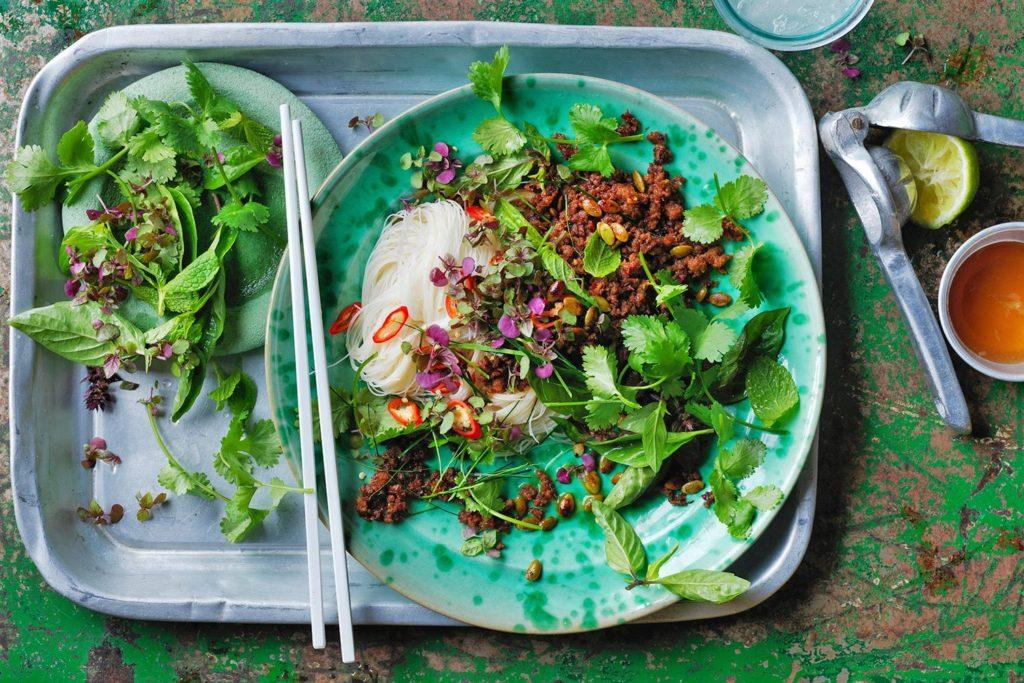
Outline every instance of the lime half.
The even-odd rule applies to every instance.
[[[885,145],[905,162],[914,178],[917,189],[917,200],[910,218],[917,225],[931,229],[936,229],[947,225],[963,212],[973,199],[979,185],[979,171],[976,151],[971,144],[957,137],[927,132],[899,130],[895,132],[886,140]]]

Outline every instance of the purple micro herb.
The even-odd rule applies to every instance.
[[[861,73],[860,69],[855,67],[845,67],[842,71],[843,75],[848,78],[853,79],[859,77]]]
[[[426,336],[436,344],[440,346],[447,347],[450,342],[450,338],[448,332],[439,325],[433,324],[428,327],[426,331]]]
[[[514,319],[504,313],[500,318],[497,325],[500,332],[507,338],[515,338],[520,335],[520,331]]]
[[[538,378],[545,379],[549,378],[552,374],[554,369],[552,363],[546,363],[539,366],[534,369],[535,374]]]
[[[541,315],[545,309],[545,300],[539,296],[535,296],[529,300],[528,305],[530,312],[536,315]]]
[[[849,52],[851,45],[847,39],[843,38],[839,38],[829,45],[830,51],[834,53],[838,53]]]
[[[93,469],[98,461],[106,462],[111,465],[116,465],[122,462],[121,458],[112,452],[108,450],[106,441],[99,437],[93,437],[88,443],[83,446],[83,458],[81,462],[82,467],[86,469]]]
[[[468,277],[474,273],[476,267],[476,263],[474,258],[470,256],[466,256],[462,261],[461,266],[462,277]]]
[[[581,457],[581,461],[584,468],[587,472],[594,471],[597,465],[595,455],[590,451],[585,451]]]
[[[565,484],[569,484],[571,481],[571,476],[570,471],[563,467],[560,467],[556,472],[556,478],[559,483]]]

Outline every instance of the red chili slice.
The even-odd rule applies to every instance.
[[[452,318],[458,317],[459,313],[456,301],[450,296],[445,296],[445,308],[448,315]]]
[[[476,280],[475,276],[468,276],[463,279],[462,283],[466,290],[470,292],[474,292],[476,287]]]
[[[447,405],[448,409],[452,411],[454,415],[454,420],[452,428],[455,433],[467,439],[474,440],[480,438],[482,434],[481,426],[477,420],[475,410],[463,400],[451,399]]]
[[[539,317],[535,315],[531,315],[531,319],[535,328],[542,329],[546,329],[552,327],[561,322],[560,318],[556,317],[547,322],[541,321]]]
[[[466,211],[472,220],[480,222],[488,222],[494,220],[494,215],[490,212],[482,207],[475,205],[466,207]]]
[[[419,426],[423,422],[419,406],[405,397],[395,397],[388,402],[387,407],[389,412],[396,422],[403,426]]]
[[[335,335],[347,331],[351,326],[355,316],[361,308],[361,302],[357,301],[343,308],[334,322],[329,329],[330,335]]]
[[[385,318],[383,324],[372,334],[372,340],[376,343],[384,343],[394,338],[402,329],[409,317],[408,307],[404,306],[400,306],[389,313]]]

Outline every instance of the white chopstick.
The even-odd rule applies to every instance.
[[[298,199],[290,110],[286,103],[280,106],[282,161],[285,184],[286,214],[295,354],[295,377],[297,386],[303,487],[314,491],[303,496],[312,643],[315,649],[325,648],[325,630],[323,613],[315,466],[308,359],[306,344],[306,306],[303,288]]]
[[[327,503],[342,657],[344,663],[355,662],[355,652],[343,524],[340,499],[333,427],[332,394],[329,382],[316,254],[301,126],[300,120],[292,120],[292,125],[302,244],[305,266],[306,287],[309,306],[309,320],[312,343],[323,465],[327,497]]]

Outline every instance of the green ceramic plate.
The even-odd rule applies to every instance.
[[[277,82],[251,70],[221,63],[201,63],[197,65],[217,91],[239,105],[251,117],[275,130],[279,127],[279,105],[288,102],[293,116],[302,121],[309,179],[312,188],[318,186],[341,159],[341,153],[331,134],[313,112],[287,89]],[[261,234],[242,233],[227,258],[228,287],[226,328],[217,349],[217,356],[252,350],[263,343],[273,278],[281,256],[281,248]],[[122,90],[129,98],[140,95],[166,101],[191,101],[183,67],[179,66],[157,72],[134,82]],[[285,215],[283,185],[277,172],[264,175],[262,200],[269,208],[271,226],[279,226],[283,235]],[[104,189],[104,181],[100,180],[86,190],[79,201],[63,208],[62,221],[65,232],[73,227],[89,223],[85,210],[98,207],[96,195]],[[158,323],[156,311],[150,306],[133,298],[126,304],[124,313],[145,329]],[[96,163],[103,163],[111,154],[96,135],[95,120],[89,125],[96,140]],[[205,207],[195,212],[201,240],[203,226],[209,226],[210,212]]]
[[[605,566],[602,534],[589,515],[581,511],[550,533],[510,533],[501,559],[461,556],[461,529],[454,515],[434,510],[392,526],[362,521],[351,508],[367,464],[354,462],[344,444],[339,444],[341,483],[350,553],[381,580],[420,604],[467,623],[501,630],[540,633],[566,632],[600,628],[635,619],[677,600],[661,587],[641,587],[626,592],[623,577]],[[340,307],[358,298],[364,264],[387,214],[398,207],[398,198],[409,191],[408,176],[397,164],[405,151],[440,140],[458,146],[461,159],[471,160],[479,150],[470,138],[475,124],[494,112],[464,87],[437,96],[387,123],[355,150],[336,168],[316,196],[316,224],[325,327],[334,319]],[[765,436],[769,451],[763,468],[742,483],[743,490],[762,484],[778,484],[788,495],[802,468],[815,433],[822,401],[825,339],[819,293],[806,253],[789,218],[772,194],[763,214],[745,223],[766,246],[760,274],[767,298],[762,308],[792,307],[781,361],[791,369],[799,388],[801,407],[783,436]],[[684,196],[690,206],[710,200],[715,172],[723,182],[742,174],[757,174],[741,155],[713,131],[683,111],[650,94],[619,83],[567,75],[532,75],[507,78],[505,107],[513,120],[530,120],[546,132],[569,129],[566,112],[574,102],[595,102],[609,115],[631,110],[648,130],[665,131],[677,159],[668,169],[685,177]],[[674,508],[661,496],[651,496],[624,512],[642,538],[652,560],[677,540],[682,546],[665,571],[689,568],[725,569],[751,545],[775,514],[759,513],[749,541],[734,541],[713,514],[698,503]],[[267,380],[274,416],[291,457],[295,458],[297,445],[293,347],[287,267],[283,263],[275,284],[267,336]],[[651,158],[650,144],[614,145],[612,159],[620,169],[645,169]],[[531,458],[540,464],[560,455],[556,463],[574,460],[568,444],[551,439],[535,448]],[[537,583],[525,582],[523,571],[534,557],[543,561],[544,577]],[[336,337],[327,339],[329,359],[342,357],[344,341]],[[352,378],[347,361],[335,365],[333,381]],[[581,501],[585,492],[576,481],[570,487]],[[746,403],[735,406],[741,415],[748,411]]]

